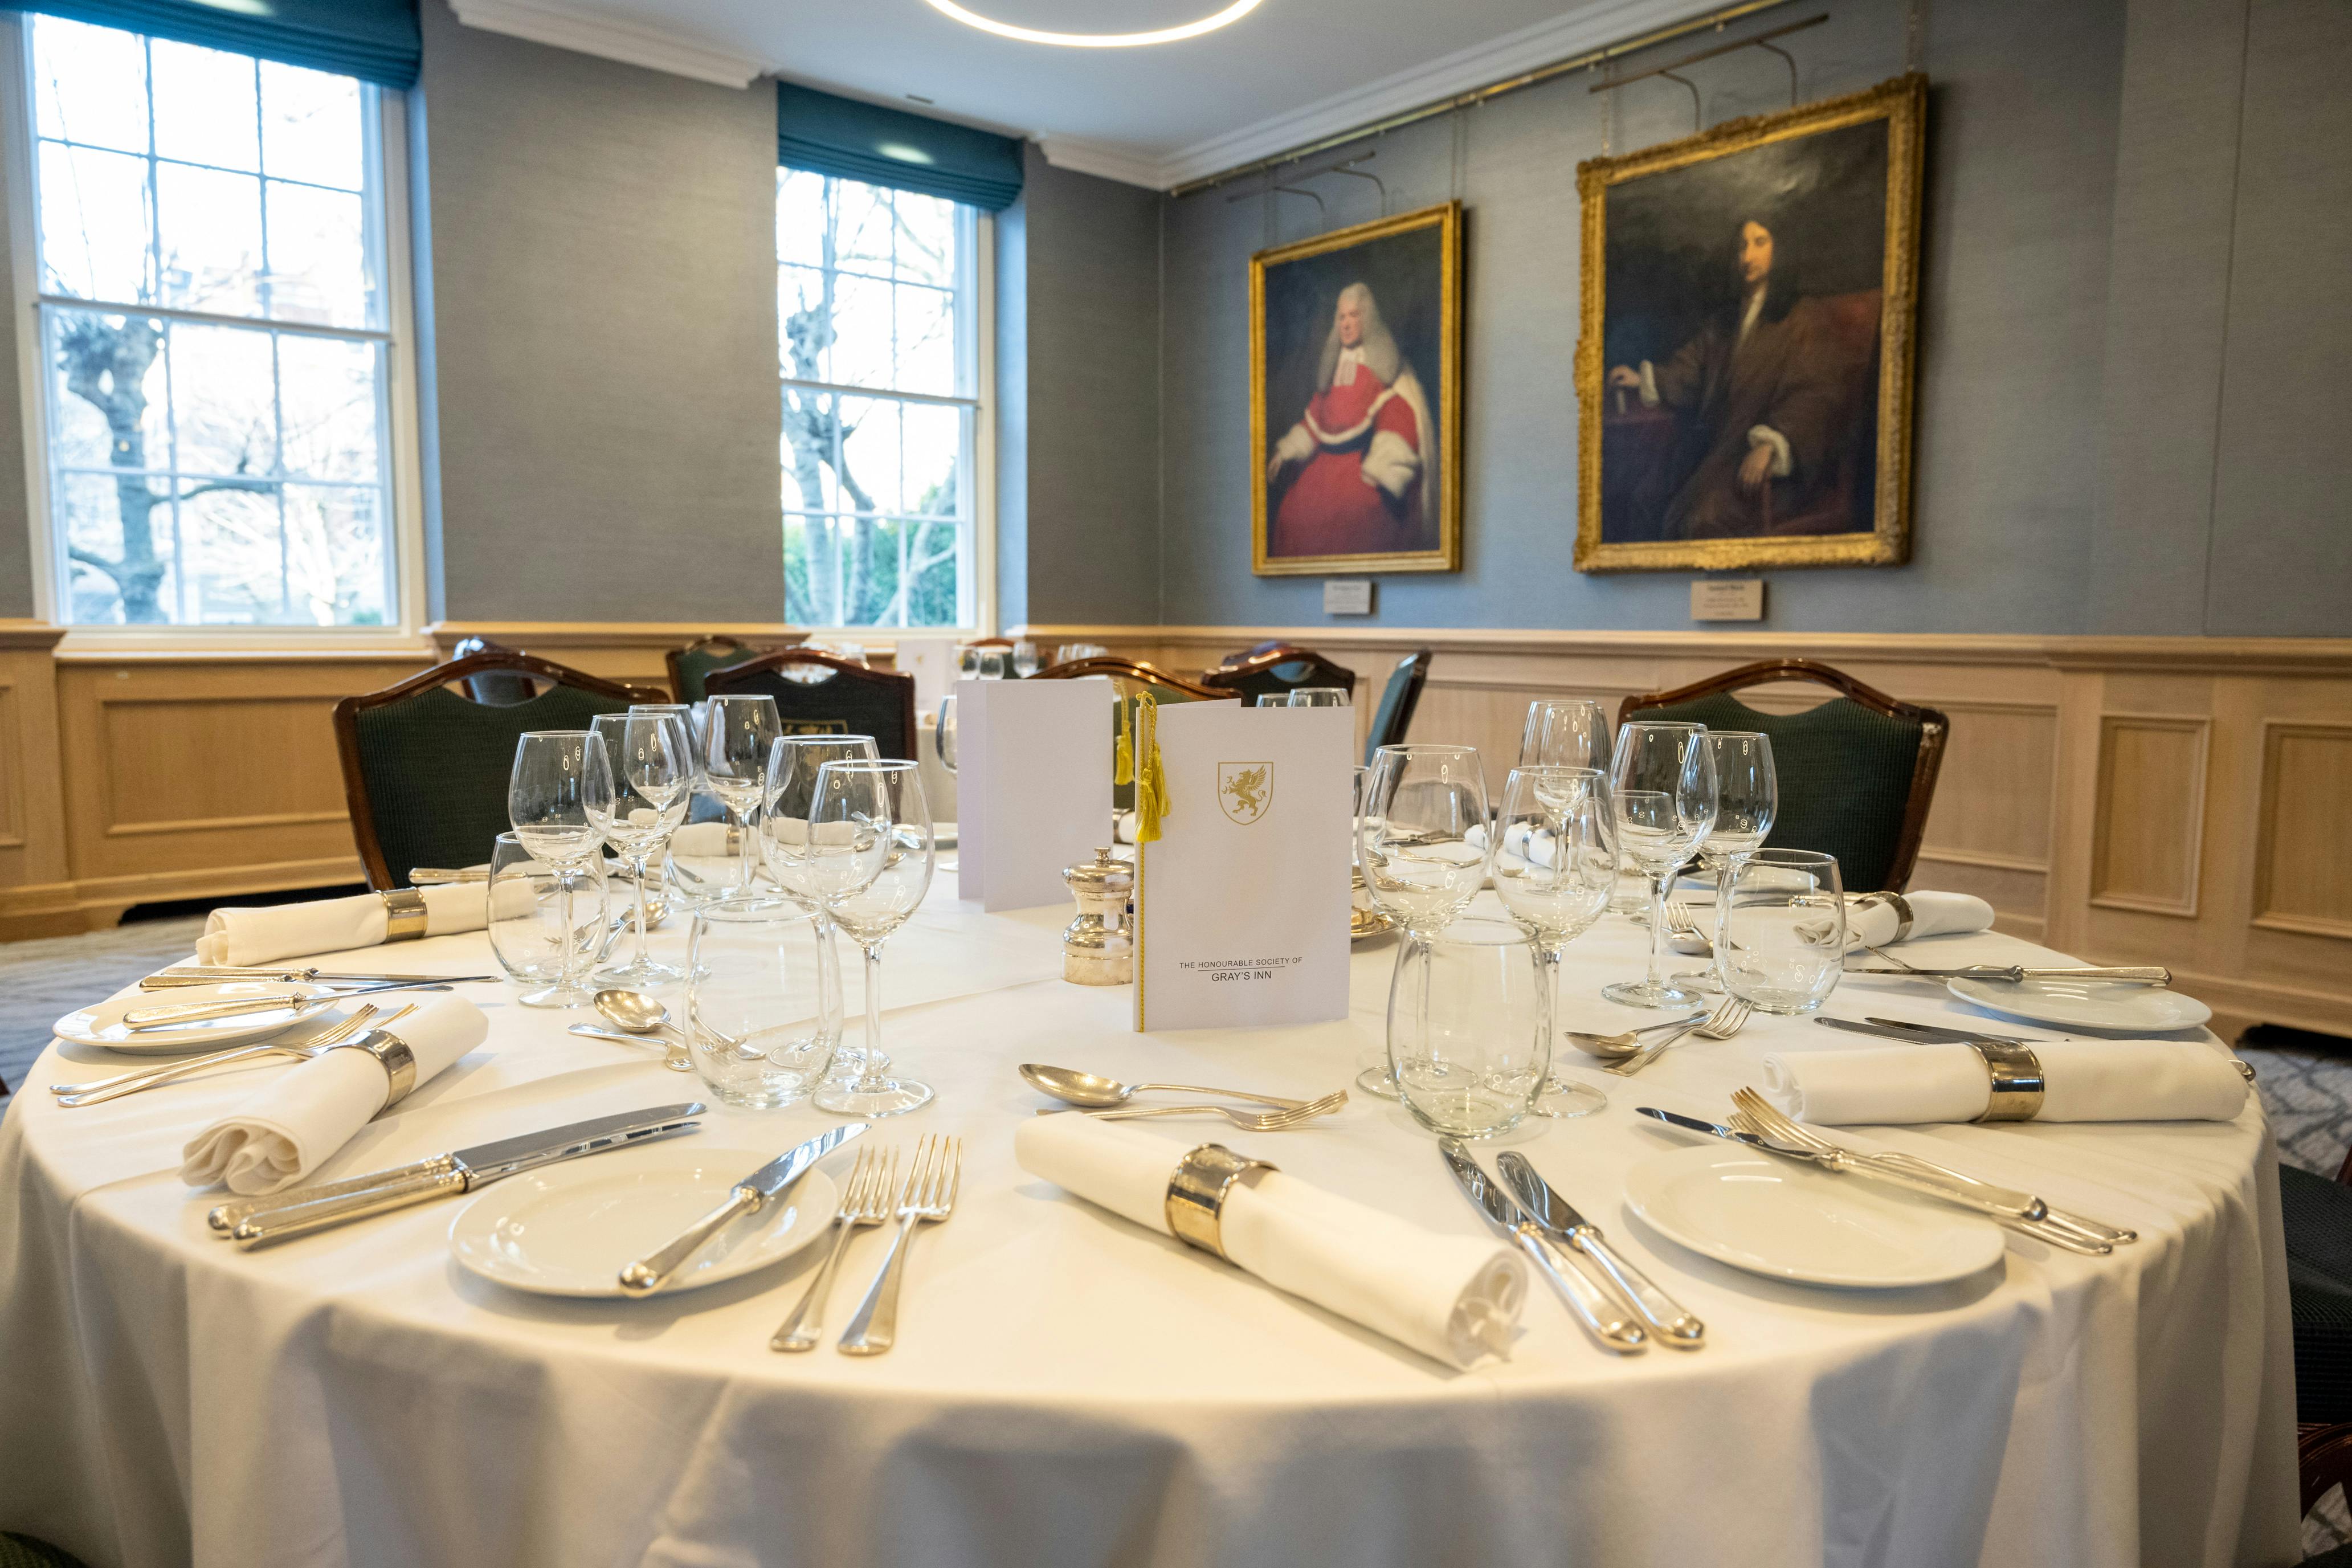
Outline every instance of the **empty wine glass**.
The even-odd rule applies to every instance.
[[[1611,724],[1601,704],[1595,700],[1561,699],[1530,701],[1518,760],[1520,766],[1589,768],[1607,772],[1611,762]]]
[[[763,788],[761,819],[758,830],[762,860],[772,879],[794,902],[821,912],[823,903],[809,853],[816,833],[813,821],[819,769],[829,761],[877,761],[876,742],[869,736],[845,734],[781,736],[772,749]]]
[[[627,963],[598,970],[595,978],[608,986],[641,988],[684,977],[684,971],[653,960],[648,944],[646,883],[650,860],[685,819],[693,775],[690,742],[684,719],[676,713],[597,714],[592,721],[592,732],[601,739],[613,773],[613,788],[606,808],[593,818],[607,842],[628,865],[635,885],[635,953]]]
[[[1521,767],[1510,773],[1496,825],[1492,876],[1499,900],[1533,942],[1544,964],[1549,1010],[1557,1017],[1559,973],[1567,943],[1588,930],[1606,912],[1615,879],[1616,858],[1605,773],[1591,768]],[[1538,1114],[1566,1119],[1604,1108],[1607,1098],[1588,1085],[1563,1079],[1554,1070],[1534,1106]]]
[[[1462,745],[1411,744],[1379,747],[1374,754],[1357,830],[1358,862],[1371,903],[1407,932],[1398,963],[1426,963],[1427,951],[1417,940],[1442,930],[1461,915],[1484,885],[1487,866],[1487,797],[1477,749]],[[1370,1094],[1396,1099],[1390,1064],[1385,1059],[1359,1072],[1358,1086]]]
[[[1013,672],[1019,678],[1025,679],[1034,675],[1040,667],[1038,648],[1034,641],[1024,639],[1015,642],[1012,651]]]
[[[1552,1030],[1548,983],[1533,941],[1516,924],[1494,920],[1462,920],[1437,932],[1416,937],[1421,961],[1400,963],[1393,975],[1388,1016],[1388,1046],[1391,1074],[1408,1110],[1423,1126],[1444,1136],[1487,1138],[1507,1131],[1522,1121],[1549,1068]]]
[[[610,815],[614,784],[602,738],[589,731],[530,731],[520,737],[509,781],[509,816],[517,843],[533,859],[551,867],[557,879],[557,929],[574,930],[574,890],[600,850],[604,839],[596,819]],[[524,1005],[551,1007],[586,1005],[592,995],[581,983],[581,951],[568,942],[562,946],[562,962],[554,983],[519,998]]]
[[[1295,708],[1350,707],[1350,693],[1347,689],[1336,687],[1301,687],[1292,689],[1287,692],[1286,706]]]
[[[1765,843],[1777,812],[1777,783],[1769,739],[1762,733],[1707,730],[1705,742],[1713,753],[1717,781],[1718,808],[1714,826],[1697,852],[1700,865],[1714,875],[1719,905],[1727,872]],[[1677,973],[1669,978],[1669,984],[1706,994],[1721,990],[1719,960],[1707,970]]]
[[[703,772],[709,789],[725,806],[737,831],[740,859],[740,884],[719,894],[719,899],[755,897],[756,847],[752,834],[752,817],[761,797],[771,750],[782,729],[780,715],[772,696],[728,694],[710,698],[703,742]]]
[[[813,1098],[817,1109],[838,1114],[879,1117],[911,1111],[934,1097],[931,1088],[916,1080],[888,1076],[889,1059],[879,1040],[881,947],[920,904],[931,879],[935,852],[932,823],[915,763],[860,760],[827,762],[818,770],[811,808],[807,858],[810,882],[836,926],[859,944],[864,956],[866,1026],[862,1069],[856,1079],[824,1084]]]
[[[1067,663],[1086,658],[1106,657],[1108,651],[1106,646],[1093,643],[1073,643],[1063,645],[1056,650],[1055,663]]]
[[[1630,1005],[1659,1008],[1686,1005],[1699,999],[1696,994],[1667,984],[1662,974],[1667,923],[1664,906],[1671,878],[1706,837],[1717,810],[1713,753],[1704,742],[1704,730],[1683,724],[1631,722],[1622,728],[1615,745],[1610,788],[1618,844],[1622,853],[1650,879],[1651,954],[1645,981],[1606,985],[1601,994],[1608,999]]]
[[[1719,969],[1727,990],[1762,1011],[1780,1015],[1816,1010],[1840,983],[1846,941],[1845,911],[1838,865],[1833,855],[1814,851],[1767,848],[1749,852],[1726,872],[1719,885],[1716,942]]]

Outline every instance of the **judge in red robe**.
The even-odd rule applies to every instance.
[[[1435,550],[1435,428],[1425,395],[1381,317],[1370,288],[1358,281],[1341,291],[1320,361],[1317,390],[1300,419],[1277,442],[1266,470],[1271,512],[1268,554],[1291,557],[1395,552]]]

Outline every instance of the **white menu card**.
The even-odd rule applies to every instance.
[[[934,714],[941,699],[948,694],[956,678],[957,646],[953,638],[899,637],[895,646],[895,671],[914,677],[919,714],[928,716]]]
[[[1108,680],[960,679],[956,684],[958,724],[959,897],[978,900],[988,912],[1069,901],[1062,868],[1091,858],[1096,848],[1111,843],[1114,700]]]
[[[1169,798],[1159,840],[1137,846],[1135,1026],[1139,1030],[1292,1025],[1343,1019],[1348,1015],[1354,724],[1350,709],[1262,709],[1204,701],[1160,707],[1157,733]]]

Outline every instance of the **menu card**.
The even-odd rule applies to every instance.
[[[952,638],[899,637],[895,646],[895,671],[914,678],[919,712],[926,716],[932,715],[956,679],[957,646]]]
[[[1111,686],[1105,680],[961,679],[957,682],[959,894],[992,912],[1067,901],[1070,896],[1060,872],[1110,842],[1114,702]]]
[[[1158,840],[1137,846],[1135,1027],[1139,1030],[1292,1025],[1343,1019],[1348,1015],[1354,717],[1349,708],[1264,709],[1207,701],[1160,707],[1156,725],[1168,799]]]

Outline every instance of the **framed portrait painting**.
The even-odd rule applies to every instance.
[[[1582,216],[1582,320],[1574,375],[1580,405],[1580,517],[1574,564],[1580,572],[1900,563],[1909,553],[1911,428],[1925,79],[1915,73],[1846,97],[1727,122],[1685,140],[1578,165]]]
[[[1451,202],[1255,254],[1250,273],[1254,571],[1261,574],[1451,571],[1460,564],[1461,207]]]

